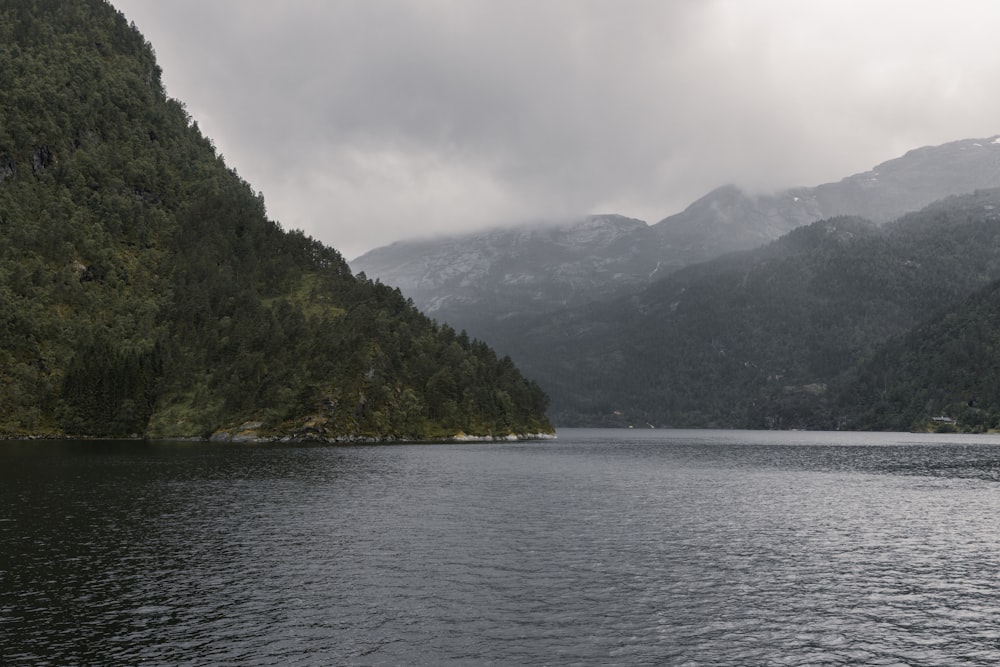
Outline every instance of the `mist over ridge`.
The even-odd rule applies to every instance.
[[[518,361],[551,394],[557,423],[621,425],[635,421],[674,426],[809,427],[908,426],[923,414],[909,402],[905,416],[888,412],[879,418],[861,417],[863,408],[837,396],[867,355],[936,311],[955,304],[996,278],[993,189],[1000,184],[1000,144],[994,136],[916,149],[865,172],[811,188],[799,187],[769,194],[750,194],[732,185],[716,188],[683,211],[651,225],[609,214],[558,227],[509,229],[418,244],[397,243],[354,260],[354,267],[399,287],[430,315],[483,337]],[[947,405],[960,389],[951,385],[923,403],[922,411]]]

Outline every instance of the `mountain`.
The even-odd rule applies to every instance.
[[[668,217],[653,226],[664,256],[669,255],[669,265],[675,268],[713,258],[725,253],[757,247],[805,224],[836,216],[858,216],[880,224],[893,220],[907,212],[916,211],[946,196],[1000,186],[1000,136],[988,139],[970,139],[915,149],[898,158],[880,164],[869,171],[849,176],[837,182],[811,187],[796,187],[773,194],[749,194],[732,185],[716,189],[678,214]]]
[[[732,186],[719,187],[680,212],[653,225],[607,214],[557,226],[507,229],[422,242],[401,242],[371,251],[351,264],[399,288],[430,315],[482,338],[513,358],[552,396],[552,415],[561,424],[777,427],[893,427],[926,417],[926,410],[898,404],[878,412],[842,396],[862,395],[865,373],[854,366],[932,313],[951,306],[998,275],[993,257],[995,238],[975,225],[992,225],[993,188],[1000,186],[1000,137],[959,141],[918,149],[838,182],[755,195]],[[851,390],[846,383],[856,375],[861,384]]]
[[[580,221],[538,227],[494,230],[486,233],[411,242],[399,242],[371,252],[354,262],[355,270],[400,288],[423,310],[441,320],[456,323],[464,329],[472,318],[492,321],[542,313],[611,296],[646,285],[658,269],[652,231],[643,221],[615,215],[596,215]]]
[[[746,427],[751,428],[894,428],[917,417],[910,402],[900,414],[873,413],[869,387],[875,370],[863,364],[900,336],[920,336],[908,349],[926,351],[929,337],[920,335],[921,328],[1000,278],[1000,189],[945,199],[881,227],[857,217],[830,218],[795,230],[762,248],[736,253],[680,270],[629,298],[568,310],[529,322],[511,344],[511,355],[551,394],[553,418],[564,424]],[[957,374],[976,374],[984,368],[966,362],[953,366]],[[983,390],[978,395],[988,405],[1000,402],[1000,397]],[[918,378],[919,360],[911,363],[911,374]],[[968,317],[959,309],[951,319]]]
[[[579,306],[636,290],[673,271],[729,253],[761,246],[803,225],[833,216],[859,216],[881,224],[947,196],[1000,186],[1000,138],[965,140],[912,150],[900,157],[834,183],[788,189],[774,194],[750,194],[734,186],[720,187],[691,204],[688,208],[653,225],[615,215],[595,216],[551,227],[499,229],[483,233],[418,241],[403,241],[371,251],[351,262],[352,268],[399,288],[425,313],[483,338],[506,351],[510,335],[516,337],[521,316]]]
[[[856,415],[854,426],[860,429],[922,430],[929,425],[939,430],[965,430],[980,431],[1000,429],[1000,281],[995,281],[966,298],[950,305],[902,336],[888,341],[847,375],[837,398],[837,411]]]
[[[549,432],[543,392],[490,348],[420,314],[395,288],[353,276],[339,253],[296,231],[286,231],[267,217],[263,198],[227,166],[178,101],[166,97],[152,47],[122,15],[102,0],[0,0],[0,434],[10,436],[110,436],[337,439],[434,438],[462,433],[483,436]]]

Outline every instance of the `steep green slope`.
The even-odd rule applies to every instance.
[[[994,282],[951,308],[938,314],[905,335],[888,342],[847,376],[839,396],[838,413],[854,416],[848,427],[861,429],[925,430],[933,428],[981,431],[1000,428],[1000,282]]]
[[[1000,276],[1000,191],[985,191],[963,197],[953,197],[880,228],[856,218],[836,218],[800,228],[767,247],[691,267],[670,276],[625,302],[564,312],[527,330],[513,356],[551,393],[556,423],[698,426],[834,428],[854,422],[855,414],[839,412],[833,396],[843,373],[890,338],[902,334]]]
[[[266,216],[263,200],[221,158],[178,102],[166,97],[151,46],[118,12],[101,0],[0,1],[0,434],[200,436],[241,430],[270,435],[327,438],[376,437],[437,437],[462,431],[473,435],[548,432],[543,392],[489,348],[425,318],[393,288],[352,277],[340,254],[297,232],[287,232]]]

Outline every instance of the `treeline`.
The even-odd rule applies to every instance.
[[[545,416],[546,398],[539,388],[484,345],[424,318],[395,289],[352,276],[340,253],[296,231],[288,232],[267,217],[263,198],[227,166],[179,103],[165,95],[151,45],[116,10],[101,0],[0,1],[0,434],[199,436],[250,428],[263,435],[325,438],[378,437],[439,437],[463,431],[472,434],[532,433],[552,430]]]

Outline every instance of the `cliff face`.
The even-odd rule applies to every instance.
[[[354,278],[339,253],[298,232],[287,232],[266,216],[263,198],[227,166],[178,101],[166,98],[151,46],[117,11],[101,0],[40,0],[31,3],[0,1],[0,295],[0,435],[195,436],[248,431],[266,437],[356,438],[437,437],[465,433],[484,435],[549,431],[543,393],[488,347],[427,320],[390,287]]]

